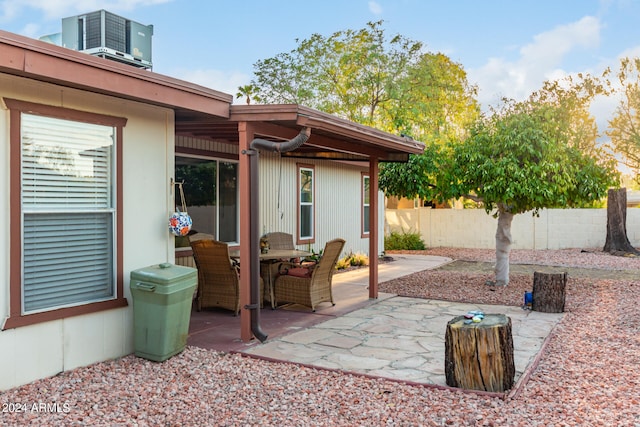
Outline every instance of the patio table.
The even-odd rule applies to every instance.
[[[261,263],[269,264],[283,260],[289,260],[297,258],[303,258],[314,254],[311,252],[294,249],[271,249],[265,253],[260,253],[259,258]],[[268,265],[268,280],[266,284],[268,288],[269,301],[272,308],[275,308],[274,283],[275,279],[272,274],[272,269]],[[230,250],[230,257],[236,259],[240,260],[240,252],[239,248],[234,250]]]

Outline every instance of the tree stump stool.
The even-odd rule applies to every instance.
[[[445,366],[446,384],[453,387],[494,392],[504,392],[513,386],[515,374],[514,354],[511,319],[503,314],[487,314],[481,322],[465,324],[465,316],[457,316],[447,323],[445,339]]]
[[[567,273],[550,273],[534,272],[534,276],[532,298],[532,310],[537,311],[551,313],[560,313],[564,312],[565,300],[565,292],[567,277]]]

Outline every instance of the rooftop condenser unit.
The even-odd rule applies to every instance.
[[[146,69],[152,69],[152,59],[151,52],[153,29],[152,25],[143,25],[104,10],[92,12],[62,19],[62,46],[90,54]]]

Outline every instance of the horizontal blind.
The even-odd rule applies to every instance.
[[[112,264],[113,242],[111,230],[113,226],[112,213],[83,213],[57,214],[25,214],[24,219],[23,235],[24,261],[24,310],[28,312],[50,307],[56,307],[100,300],[113,296],[113,284],[114,280]]]
[[[112,172],[114,133],[113,127],[78,122],[28,114],[23,114],[21,120],[22,143],[23,283],[23,311],[27,313],[109,299],[115,297],[114,249],[114,210],[112,194]]]
[[[31,209],[46,210],[50,209],[107,208],[111,206],[111,163],[114,132],[113,127],[61,120],[48,117],[24,114],[22,118],[22,186],[23,208],[27,210]]]

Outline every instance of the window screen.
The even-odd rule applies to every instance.
[[[21,121],[21,161],[23,233],[23,311],[27,313],[109,299],[115,297],[114,251],[114,225],[113,168],[115,128],[23,113]]]

